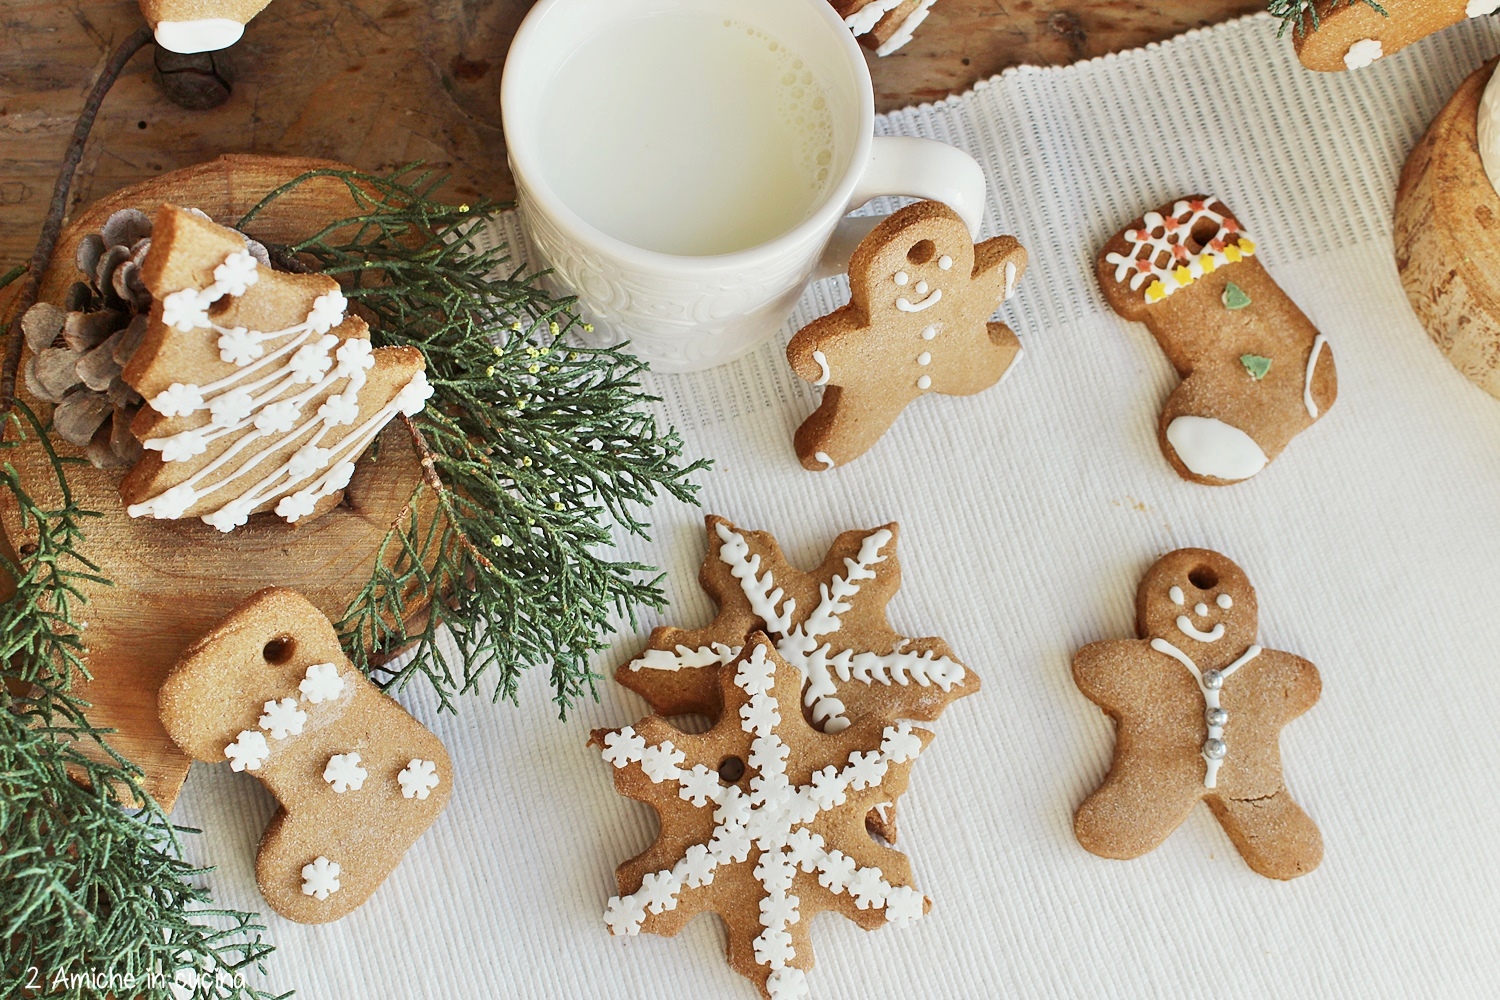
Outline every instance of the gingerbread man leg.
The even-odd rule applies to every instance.
[[[847,464],[865,453],[891,427],[910,401],[909,395],[898,391],[875,391],[832,385],[825,390],[821,405],[798,429],[794,438],[795,447],[804,467],[814,472]]]
[[[1155,766],[1123,766],[1118,758],[1116,764],[1102,785],[1082,803],[1075,816],[1075,834],[1081,846],[1099,856],[1123,860],[1133,859],[1153,850],[1184,822],[1201,796],[1201,782],[1193,775],[1187,775],[1181,780],[1164,780]]]
[[[1263,876],[1283,880],[1294,878],[1315,869],[1321,860],[1323,851],[1322,838],[1317,826],[1293,799],[1287,789],[1283,788],[1274,794],[1263,798],[1239,800],[1214,796],[1206,800],[1249,867]]]

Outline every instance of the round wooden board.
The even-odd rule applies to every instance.
[[[1429,335],[1460,372],[1491,395],[1500,398],[1500,198],[1484,171],[1477,144],[1477,115],[1480,101],[1497,63],[1492,60],[1466,79],[1435,119],[1404,165],[1397,196],[1394,235],[1397,264],[1407,296]]]
[[[69,483],[79,505],[103,516],[85,520],[83,551],[114,586],[82,585],[87,604],[76,615],[86,622],[87,664],[93,678],[80,685],[93,725],[115,729],[110,745],[146,771],[146,788],[164,808],[171,809],[191,762],[170,740],[157,717],[157,692],[161,682],[185,649],[252,593],[272,584],[299,590],[336,622],[370,576],[380,540],[405,513],[421,471],[404,430],[388,427],[377,458],[362,460],[339,508],[307,524],[289,525],[272,515],[256,515],[247,526],[226,535],[196,520],[166,521],[129,518],[117,490],[125,470],[101,471],[85,462],[69,468]],[[221,223],[232,224],[272,189],[312,169],[342,166],[329,160],[228,155],[117,191],[82,210],[64,232],[42,287],[42,300],[59,302],[77,274],[74,262],[78,242],[119,208],[136,207],[151,213],[164,201],[200,208]],[[284,243],[355,213],[354,204],[342,182],[332,178],[311,181],[276,202],[249,228],[261,238]],[[39,447],[28,445],[6,451],[27,489],[45,509],[59,502],[56,480]],[[34,540],[36,532],[20,527],[12,496],[0,492],[0,544],[15,552]],[[20,397],[45,421],[51,408],[27,397],[23,386]],[[60,454],[79,455],[82,451],[53,438]]]

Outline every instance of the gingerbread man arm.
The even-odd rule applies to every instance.
[[[1124,706],[1140,701],[1141,686],[1132,682],[1132,677],[1136,672],[1132,667],[1140,663],[1150,650],[1141,640],[1108,640],[1087,644],[1076,653],[1072,665],[1073,678],[1080,691],[1093,702],[1111,714],[1117,714]]]
[[[1319,699],[1321,692],[1321,678],[1316,666],[1306,659],[1285,651],[1265,649],[1259,657],[1260,662],[1255,673],[1256,684],[1266,690],[1280,693],[1280,700],[1283,706],[1282,721],[1287,723],[1308,711]]]
[[[1011,235],[992,238],[976,245],[973,281],[992,289],[990,300],[996,305],[1003,303],[1011,297],[1028,264],[1028,254],[1024,247]]]
[[[798,377],[813,385],[848,384],[840,378],[846,367],[846,363],[859,349],[860,333],[869,325],[855,304],[851,303],[801,329],[789,343],[786,352],[789,364]]]

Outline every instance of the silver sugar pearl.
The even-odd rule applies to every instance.
[[[1214,760],[1221,760],[1227,755],[1227,745],[1223,740],[1214,738],[1207,739],[1203,746],[1202,752],[1205,757]]]
[[[1223,727],[1227,723],[1228,715],[1227,711],[1219,707],[1213,707],[1206,710],[1205,717],[1208,725],[1212,727]]]
[[[1202,678],[1202,683],[1204,688],[1210,690],[1218,690],[1223,686],[1224,680],[1222,673],[1217,670],[1210,670],[1203,673]]]

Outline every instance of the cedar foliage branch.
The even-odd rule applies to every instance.
[[[44,449],[57,483],[58,507],[45,509],[29,494],[11,461],[0,461],[0,486],[12,495],[19,527],[36,538],[18,553],[0,553],[0,580],[14,588],[0,608],[0,887],[0,997],[38,996],[74,1000],[110,995],[166,1000],[205,997],[262,1000],[270,996],[246,984],[243,973],[271,953],[254,914],[212,908],[208,892],[193,881],[205,873],[181,859],[180,828],[174,827],[143,787],[144,772],[107,746],[106,733],[87,722],[88,704],[72,691],[76,680],[86,678],[80,584],[106,584],[80,550],[85,520],[99,515],[79,508],[67,486],[66,461],[52,449],[41,421],[19,400],[0,424],[0,460],[18,446]]]
[[[506,247],[482,248],[478,234],[507,206],[502,204],[451,205],[432,197],[445,178],[412,166],[387,177],[333,169],[315,170],[270,193],[236,227],[253,234],[255,218],[265,207],[313,178],[336,178],[345,184],[358,212],[272,254],[333,276],[370,325],[373,344],[417,347],[424,356],[435,397],[406,426],[424,470],[406,517],[381,541],[373,574],[338,625],[347,651],[360,668],[389,690],[425,677],[449,710],[456,696],[492,684],[492,698],[516,701],[519,678],[527,667],[546,667],[561,715],[584,693],[594,696],[597,677],[588,664],[618,617],[635,621],[635,609],[665,604],[656,569],[609,558],[613,527],[648,538],[642,511],[661,493],[693,503],[697,488],[690,480],[707,462],[682,463],[679,435],[659,429],[638,379],[646,365],[620,350],[570,345],[569,336],[581,327],[571,298],[556,298],[513,265]],[[409,655],[389,662],[386,654],[411,647]]]
[[[1270,13],[1281,20],[1282,24],[1277,36],[1283,35],[1289,26],[1297,38],[1308,31],[1315,31],[1319,28],[1321,21],[1320,7],[1325,7],[1327,12],[1339,6],[1340,0],[1269,0],[1268,7]],[[1384,16],[1388,12],[1375,0],[1341,0],[1349,6],[1361,1]]]

